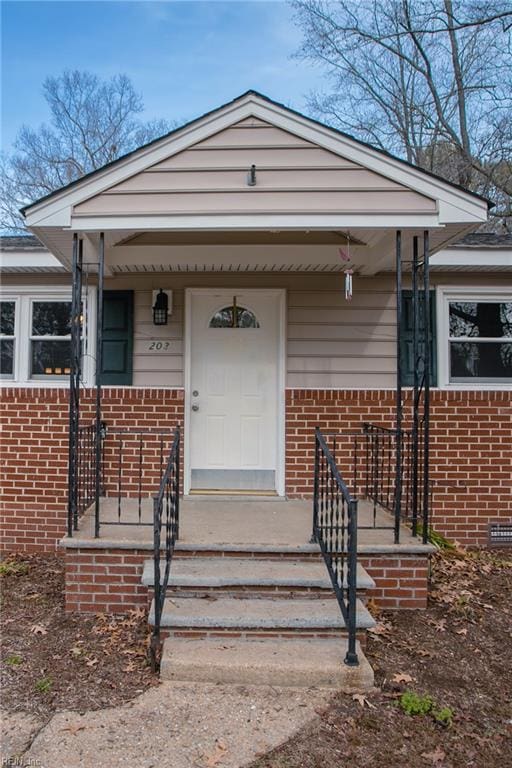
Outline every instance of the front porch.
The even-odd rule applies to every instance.
[[[175,545],[171,576],[184,560],[193,560],[199,570],[204,566],[203,591],[211,593],[210,562],[211,557],[228,559],[240,575],[247,559],[265,564],[282,562],[285,575],[281,582],[292,580],[298,562],[314,564],[328,583],[327,572],[321,558],[319,544],[311,542],[313,509],[311,501],[264,498],[230,497],[184,497],[181,502],[179,538]],[[143,582],[144,565],[153,555],[153,507],[151,499],[142,500],[140,523],[138,499],[122,499],[122,521],[119,525],[118,499],[102,498],[100,506],[102,529],[101,537],[95,537],[94,507],[88,508],[72,538],[67,536],[60,542],[66,553],[67,571],[66,609],[87,612],[121,612],[148,604],[148,587]],[[374,506],[367,499],[359,502],[358,565],[366,570],[372,583],[367,586],[365,596],[383,608],[422,608],[426,607],[429,557],[434,548],[413,536],[409,525],[401,525],[400,544],[394,544],[394,523],[392,515],[384,509],[377,509],[374,528]],[[228,578],[228,583],[235,589],[237,582]],[[327,593],[332,596],[332,589],[327,582]]]
[[[180,530],[176,548],[179,552],[219,548],[236,551],[244,550],[282,553],[318,553],[318,546],[311,543],[313,510],[311,501],[268,497],[220,496],[201,496],[185,496],[180,503]],[[132,498],[102,497],[100,501],[101,539],[95,539],[95,510],[92,504],[81,519],[72,539],[66,541],[65,546],[90,546],[97,544],[103,548],[153,548],[153,500]],[[394,519],[390,513],[366,499],[360,499],[358,505],[358,552],[410,551],[412,547],[423,552],[423,546],[413,534],[409,525],[401,525],[400,544],[394,544]]]

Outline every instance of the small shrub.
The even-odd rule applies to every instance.
[[[437,723],[447,728],[451,727],[453,723],[453,718],[454,714],[453,710],[449,707],[442,707],[441,709],[432,709],[432,715],[436,723]]]
[[[427,535],[428,542],[435,546],[440,550],[449,551],[456,551],[457,547],[454,543],[447,539],[438,532],[429,527]],[[423,534],[423,527],[420,525],[418,525],[418,535],[420,538]]]
[[[432,710],[434,703],[433,699],[429,695],[421,696],[412,691],[406,691],[400,696],[399,705],[405,713],[411,716],[429,714]]]
[[[23,562],[18,562],[15,560],[7,560],[0,563],[0,575],[5,576],[17,574],[25,574],[28,572],[29,568],[28,564]]]
[[[410,716],[423,716],[430,715],[436,723],[447,728],[451,727],[453,722],[454,712],[450,707],[439,707],[432,697],[428,695],[420,695],[413,691],[405,691],[400,698],[398,704],[404,713]]]
[[[53,685],[53,681],[51,677],[47,676],[37,681],[35,685],[36,690],[41,693],[49,693]]]
[[[17,666],[21,665],[23,660],[21,656],[16,654],[12,654],[5,659],[5,664],[9,665],[10,666]]]

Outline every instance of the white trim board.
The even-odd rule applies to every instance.
[[[441,180],[424,173],[421,169],[409,166],[392,157],[379,152],[366,145],[295,113],[278,104],[269,101],[253,93],[249,93],[153,144],[79,182],[70,189],[65,189],[49,198],[27,208],[26,221],[28,227],[71,226],[72,207],[147,168],[249,117],[255,117],[304,139],[438,201],[438,224],[461,222],[476,223],[487,220],[487,203]],[[92,220],[77,219],[76,228],[93,228]]]

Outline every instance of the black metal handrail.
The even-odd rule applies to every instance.
[[[327,431],[322,433],[331,452],[336,458],[337,464],[350,492],[354,498],[367,500],[372,503],[373,519],[367,524],[360,524],[359,528],[394,530],[395,542],[399,542],[401,521],[410,524],[413,536],[417,535],[421,523],[423,530],[427,530],[429,525],[428,514],[429,505],[423,504],[422,424],[419,425],[419,451],[415,454],[413,448],[413,433],[403,428],[400,433],[400,456],[397,457],[398,433],[396,429],[364,421],[359,431]],[[388,511],[392,516],[388,522],[377,514],[380,509]],[[397,472],[398,457],[400,468]]]
[[[357,500],[352,496],[339,471],[335,457],[331,452],[321,431],[317,428],[315,432],[315,459],[313,513],[313,532],[312,539],[319,544],[345,624],[348,635],[348,647],[345,659],[347,665],[354,666],[359,664],[356,648],[356,603],[357,581]]]
[[[161,480],[158,493],[154,499],[153,515],[154,535],[154,622],[150,648],[151,658],[151,665],[154,672],[158,669],[161,652],[160,627],[170,572],[170,568],[176,541],[179,536],[180,480],[180,430],[179,426],[175,428],[174,437],[164,473]],[[162,551],[162,529],[166,530],[163,551],[165,565],[162,573],[161,565]]]
[[[152,514],[146,515],[148,501],[153,498],[154,490],[164,474],[168,446],[173,434],[173,429],[146,429],[111,427],[102,421],[101,482],[101,493],[103,497],[114,500],[115,509],[103,514],[102,505],[98,506],[98,530],[104,525],[143,526],[153,526]]]
[[[68,514],[68,535],[72,537],[73,531],[78,529],[78,520],[94,502],[95,496],[96,461],[96,424],[92,423],[78,427],[75,432],[72,462],[72,472],[70,472],[70,480]]]

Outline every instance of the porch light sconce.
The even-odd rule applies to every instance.
[[[168,292],[164,292],[162,288],[157,293],[153,292],[154,303],[152,308],[153,312],[153,324],[156,326],[167,325],[169,312],[169,301]]]
[[[250,169],[247,175],[247,185],[250,186],[256,186],[256,168],[255,164],[252,164]]]

